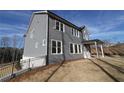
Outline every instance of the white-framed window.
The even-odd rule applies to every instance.
[[[82,45],[79,44],[78,47],[78,53],[81,54],[82,54]]]
[[[78,32],[78,37],[80,37],[80,32],[78,30],[77,34]]]
[[[74,47],[73,49],[74,45],[73,43],[70,43],[69,47],[71,47],[69,49],[71,54],[75,53],[74,52]]]
[[[55,29],[59,31],[65,32],[65,24],[63,24],[63,23],[56,20],[55,21]]]
[[[75,28],[75,35],[77,38],[77,30]]]
[[[51,53],[54,54],[62,54],[62,41],[56,40],[51,40]]]
[[[73,28],[72,29],[72,35],[76,37],[80,37],[80,35],[79,31]]]
[[[56,30],[60,30],[60,22],[56,20],[55,21],[55,28]]]
[[[89,40],[89,35],[87,30],[84,30],[83,33],[83,39],[85,40]]]
[[[82,54],[82,45],[80,44],[73,43],[69,43],[69,48],[70,54]]]
[[[79,53],[78,52],[78,46],[79,45],[75,44],[75,54]]]
[[[74,29],[72,27],[72,34],[74,37]]]
[[[60,24],[60,31],[65,32],[65,24],[61,23]]]

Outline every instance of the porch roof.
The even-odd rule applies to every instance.
[[[104,42],[98,39],[94,39],[92,40],[88,40],[81,42],[85,45],[94,45],[95,41],[97,44],[103,44]]]

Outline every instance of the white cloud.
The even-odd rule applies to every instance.
[[[8,10],[10,11],[0,11],[0,13],[5,13],[9,15],[12,15],[24,17],[28,17],[32,14],[31,13],[30,11],[12,11]]]
[[[22,24],[17,25],[19,24],[16,25],[8,24],[4,24],[0,23],[0,34],[4,35],[8,35],[19,34],[24,34],[27,30],[27,25],[23,24]]]
[[[124,31],[109,31],[107,32],[103,32],[90,35],[91,39],[97,39],[95,38],[103,40],[109,40],[113,42],[117,42],[120,41],[124,42],[124,37],[123,39],[124,33]]]

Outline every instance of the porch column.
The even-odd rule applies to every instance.
[[[104,57],[103,45],[101,43],[101,47],[102,57]]]
[[[95,46],[96,50],[97,58],[99,57],[98,51],[98,47],[97,42],[95,42]]]

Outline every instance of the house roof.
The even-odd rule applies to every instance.
[[[47,11],[42,11],[34,12],[34,14],[47,14],[51,17],[56,19],[70,26],[75,28],[76,29],[80,31],[84,29],[85,27],[86,26],[79,27],[65,19],[50,11],[46,10]]]

